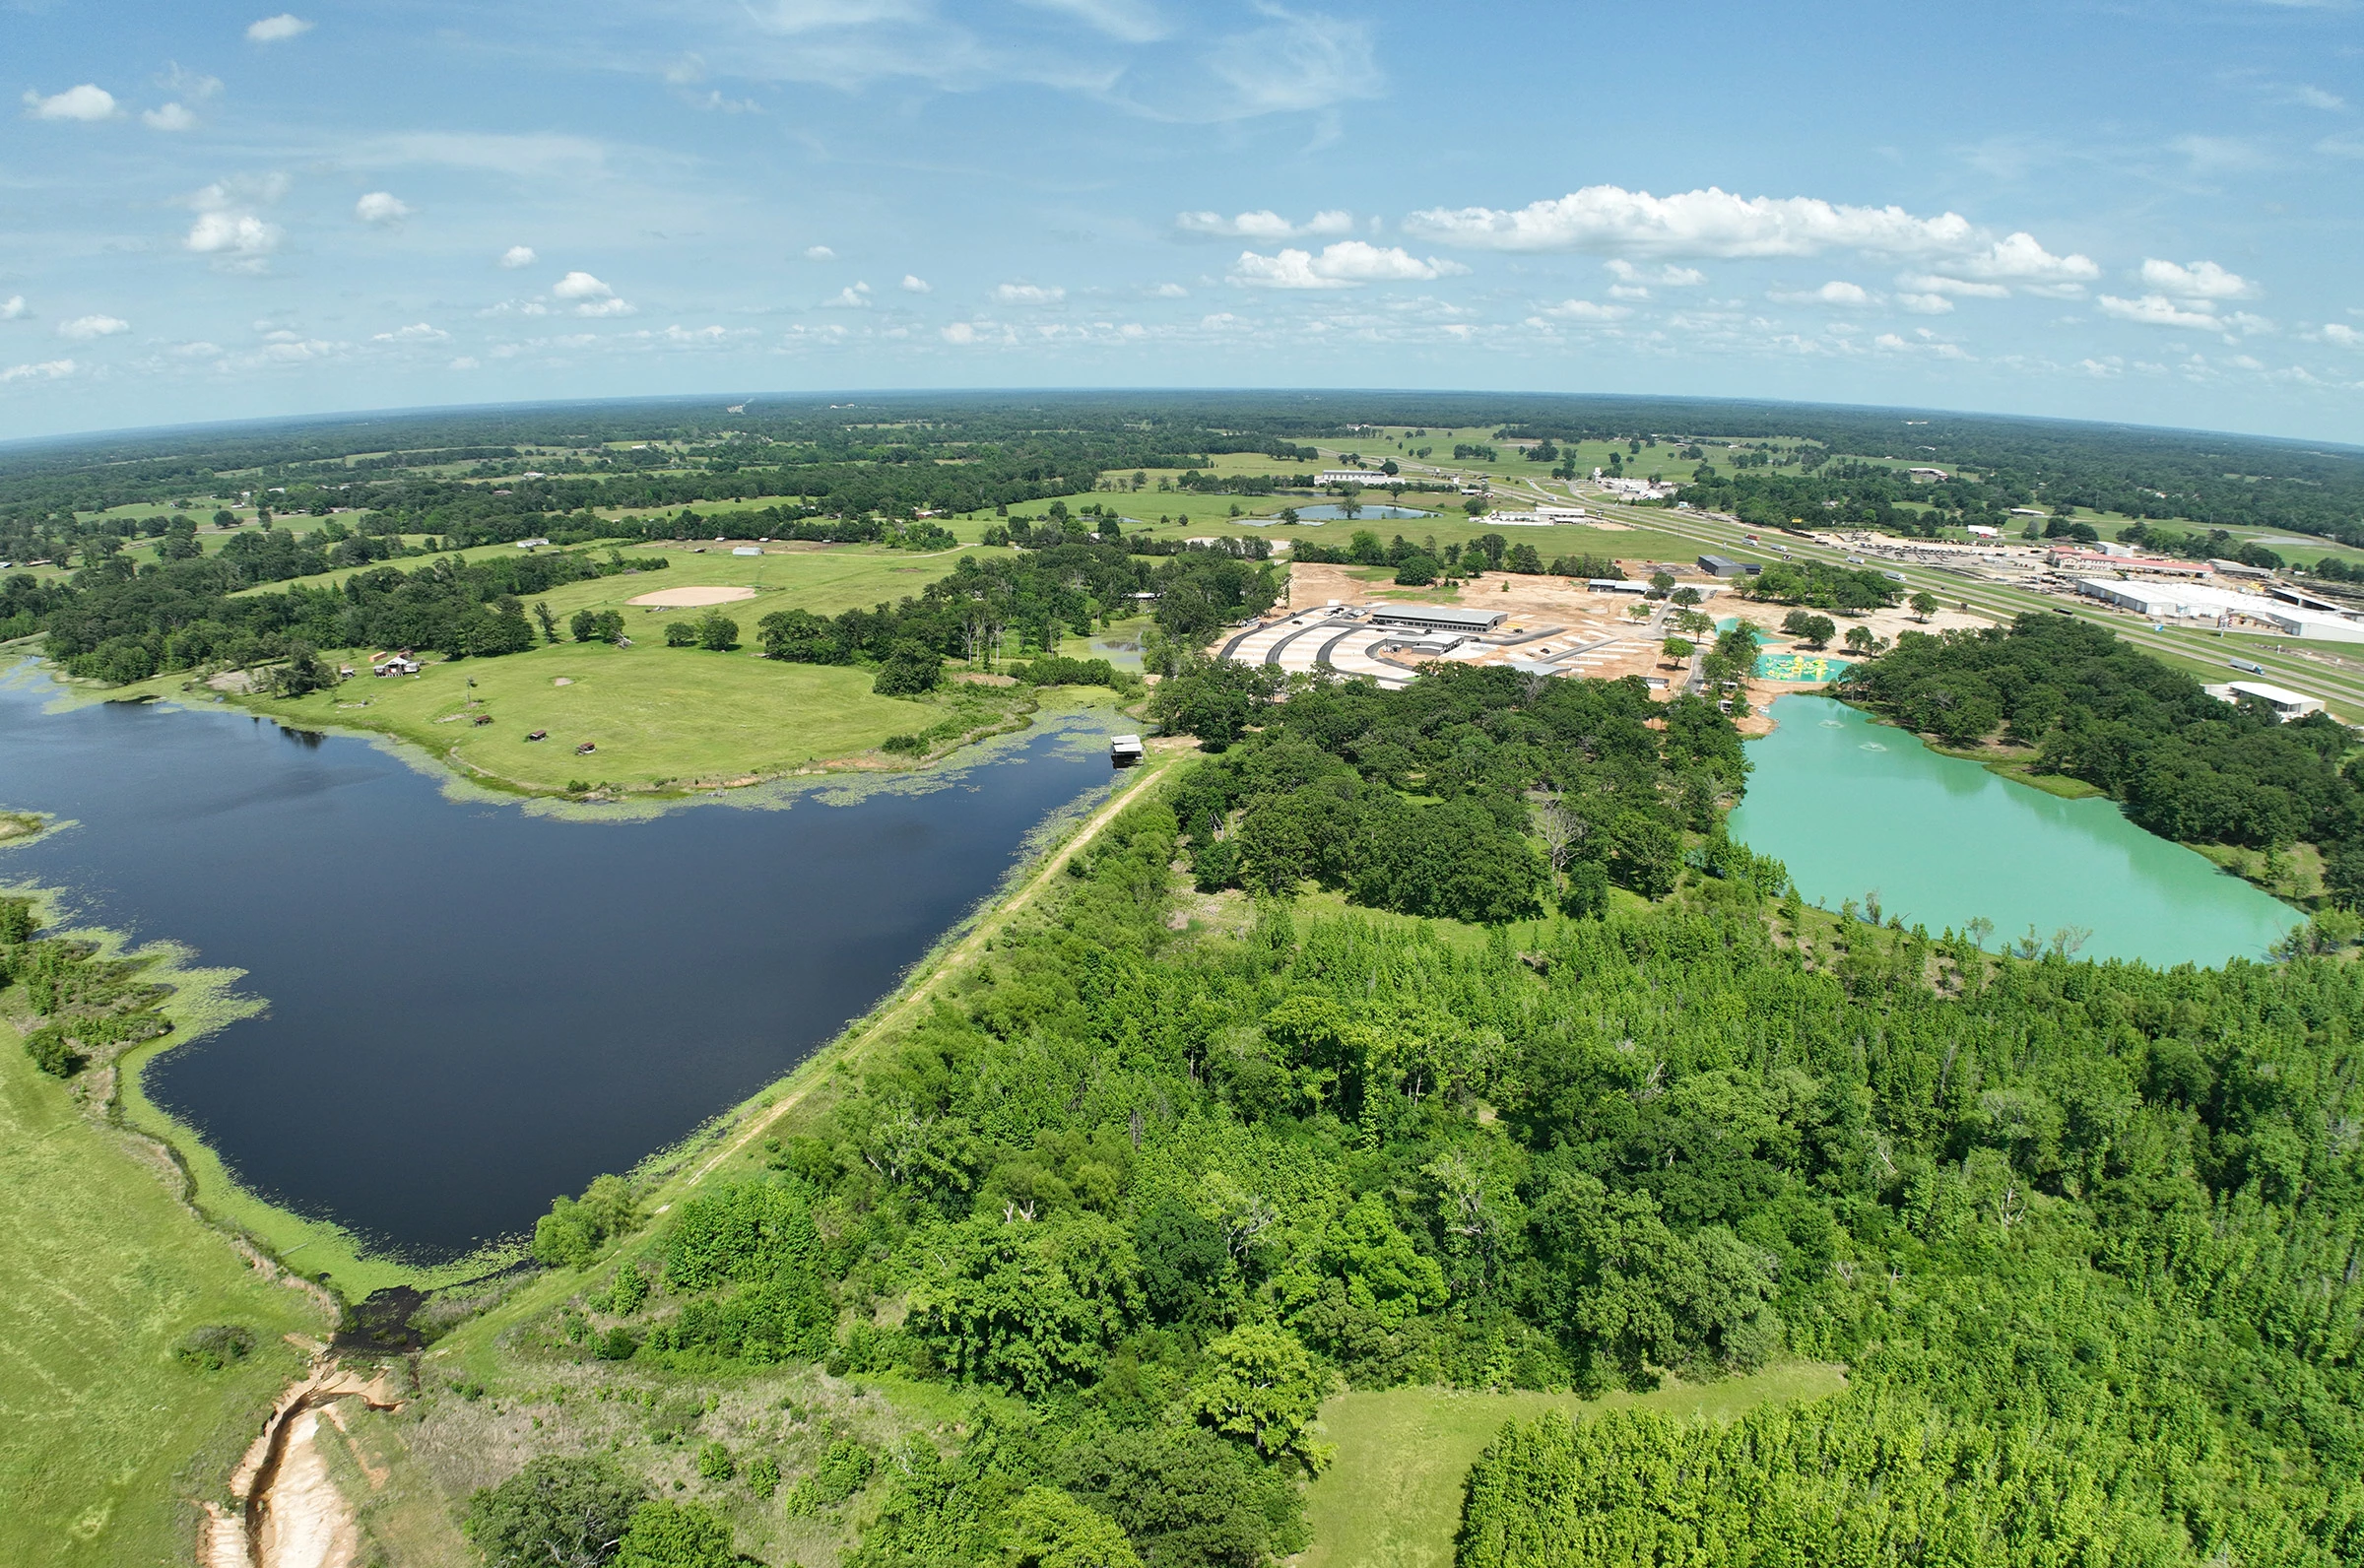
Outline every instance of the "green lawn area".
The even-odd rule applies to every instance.
[[[566,642],[516,655],[427,665],[420,677],[373,679],[364,674],[339,687],[296,699],[254,702],[258,710],[293,721],[378,731],[419,745],[467,772],[538,790],[561,790],[574,781],[646,787],[661,781],[713,786],[727,779],[768,775],[873,749],[889,736],[923,731],[950,712],[952,698],[903,699],[874,695],[872,670],[774,663],[750,654],[666,648],[659,622],[630,649]],[[526,739],[535,729],[549,732],[541,743]],[[585,742],[597,748],[592,755],[575,753]],[[479,713],[492,717],[485,726],[470,722]]]
[[[420,677],[375,679],[364,673],[335,688],[287,701],[251,700],[260,711],[297,723],[374,731],[416,744],[472,775],[541,791],[559,791],[576,782],[645,788],[666,780],[683,787],[776,774],[873,750],[890,735],[918,733],[960,713],[981,730],[1009,712],[1012,698],[957,686],[918,700],[875,695],[871,669],[784,664],[757,658],[757,622],[773,611],[797,607],[827,616],[911,595],[951,570],[952,552],[924,555],[870,548],[790,549],[751,557],[667,546],[626,549],[626,559],[665,557],[668,567],[569,584],[539,598],[561,625],[579,609],[622,611],[632,648],[565,641],[503,657],[429,663]],[[631,607],[633,597],[684,586],[749,587],[757,597],[718,607],[740,625],[743,647],[729,654],[664,646],[666,624],[698,619],[699,610]],[[334,654],[361,670],[370,648]],[[158,690],[178,694],[181,678],[159,678]],[[587,742],[597,751],[578,756],[574,748]]]
[[[291,1332],[324,1336],[330,1326],[306,1296],[265,1280],[172,1196],[151,1167],[76,1110],[66,1086],[35,1072],[12,1029],[0,1023],[0,1561],[16,1564],[181,1564],[193,1559],[193,1498],[217,1490],[281,1388],[301,1369],[302,1357],[281,1338]],[[246,1324],[257,1336],[254,1354],[230,1370],[206,1373],[176,1363],[171,1349],[194,1327],[229,1323]]]
[[[1336,1462],[1312,1484],[1307,1501],[1313,1543],[1292,1562],[1299,1568],[1451,1568],[1465,1477],[1505,1423],[1558,1409],[1574,1415],[1613,1407],[1644,1407],[1694,1420],[1728,1420],[1763,1402],[1822,1398],[1844,1387],[1841,1367],[1798,1362],[1751,1376],[1698,1386],[1672,1383],[1647,1395],[1612,1394],[1601,1400],[1528,1392],[1484,1393],[1426,1387],[1340,1395],[1323,1405],[1322,1419],[1338,1452]]]

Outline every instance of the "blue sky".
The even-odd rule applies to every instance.
[[[585,396],[953,386],[1374,386],[1716,394],[1998,410],[2364,441],[2364,14],[2355,0],[1894,5],[1283,4],[1266,0],[592,0],[257,7],[0,0],[13,104],[0,136],[0,436],[286,413]]]

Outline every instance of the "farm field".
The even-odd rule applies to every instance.
[[[1699,1420],[1728,1420],[1764,1402],[1816,1399],[1842,1390],[1844,1369],[1817,1363],[1795,1363],[1707,1385],[1669,1384],[1646,1395],[1614,1393],[1595,1402],[1566,1394],[1480,1392],[1422,1387],[1339,1395],[1323,1405],[1322,1419],[1338,1452],[1334,1464],[1312,1483],[1307,1501],[1313,1542],[1295,1561],[1297,1568],[1358,1568],[1379,1563],[1394,1568],[1451,1568],[1467,1472],[1505,1423],[1558,1409],[1573,1416],[1609,1408],[1637,1407]]]
[[[294,722],[381,732],[422,747],[464,772],[547,792],[563,790],[576,781],[647,788],[666,780],[678,787],[716,787],[728,779],[771,775],[873,748],[892,734],[916,733],[945,716],[954,698],[905,699],[873,695],[871,669],[776,664],[744,648],[731,653],[664,647],[660,621],[632,648],[563,642],[504,658],[429,663],[419,677],[360,678],[341,686],[291,700],[253,700],[256,710]],[[978,714],[979,726],[991,723],[999,708]],[[597,751],[579,756],[575,748],[588,742]],[[541,743],[526,739],[535,729],[549,732]],[[473,724],[473,714],[491,714],[490,724]]]
[[[332,1325],[307,1296],[267,1280],[244,1264],[226,1239],[180,1205],[150,1164],[79,1112],[64,1084],[37,1074],[9,1025],[0,1022],[0,1229],[12,1239],[0,1259],[0,1562],[161,1566],[191,1560],[196,1498],[214,1490],[244,1448],[275,1396],[304,1363],[284,1335],[323,1336]],[[227,1370],[206,1373],[176,1362],[172,1348],[194,1328],[230,1322],[254,1331],[254,1353]]]

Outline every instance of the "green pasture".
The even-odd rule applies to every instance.
[[[307,1295],[267,1281],[242,1261],[223,1236],[178,1203],[153,1161],[80,1112],[67,1085],[36,1073],[8,1024],[0,1023],[0,1561],[27,1564],[175,1565],[193,1560],[194,1499],[217,1490],[281,1389],[304,1364],[284,1334],[324,1335],[332,1325]],[[175,1361],[172,1348],[194,1328],[233,1322],[254,1331],[254,1353],[226,1371],[201,1372]]]
[[[294,699],[253,701],[258,710],[296,723],[378,732],[418,746],[466,773],[540,791],[562,791],[573,781],[649,788],[664,780],[688,788],[753,775],[768,776],[875,748],[890,735],[923,731],[946,715],[952,698],[902,699],[875,695],[870,669],[784,664],[763,660],[746,648],[730,653],[664,647],[662,620],[631,627],[637,638],[632,648],[563,642],[505,657],[427,664],[420,676],[377,679],[364,674],[332,689]]]
[[[1558,1409],[1578,1418],[1609,1408],[1639,1407],[1699,1420],[1730,1420],[1761,1403],[1823,1398],[1844,1388],[1843,1369],[1820,1363],[1795,1363],[1711,1384],[1669,1383],[1646,1395],[1614,1393],[1593,1402],[1568,1394],[1471,1391],[1422,1387],[1339,1395],[1323,1405],[1322,1418],[1338,1458],[1312,1484],[1307,1501],[1313,1543],[1293,1561],[1297,1568],[1452,1568],[1466,1475],[1507,1422]]]
[[[828,616],[912,595],[952,569],[952,552],[923,555],[861,547],[800,548],[750,557],[668,545],[626,548],[625,558],[667,558],[668,566],[564,585],[532,601],[548,605],[564,640],[504,657],[429,663],[419,677],[357,677],[332,689],[285,700],[247,699],[258,710],[294,723],[376,732],[416,745],[471,776],[538,791],[558,792],[577,782],[633,788],[713,786],[729,779],[774,775],[871,751],[891,735],[917,733],[956,714],[982,730],[1006,719],[1012,699],[978,688],[953,686],[923,699],[885,697],[871,691],[875,672],[862,668],[785,664],[759,658],[758,621],[787,607]],[[664,646],[666,625],[699,619],[698,609],[635,607],[627,600],[683,586],[749,587],[757,597],[716,607],[739,624],[742,647],[730,653]],[[572,642],[564,623],[581,609],[621,611],[631,648]],[[364,671],[371,648],[331,654]],[[159,688],[178,691],[180,681],[165,678]]]

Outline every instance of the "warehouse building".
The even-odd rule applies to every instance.
[[[1402,627],[1475,635],[1492,630],[1506,619],[1506,613],[1425,605],[1389,605],[1374,606],[1369,613],[1369,621],[1377,626]]]
[[[2320,699],[2263,682],[2239,681],[2202,687],[2208,694],[2228,702],[2235,702],[2245,696],[2268,705],[2284,722],[2324,710],[2326,704]]]

